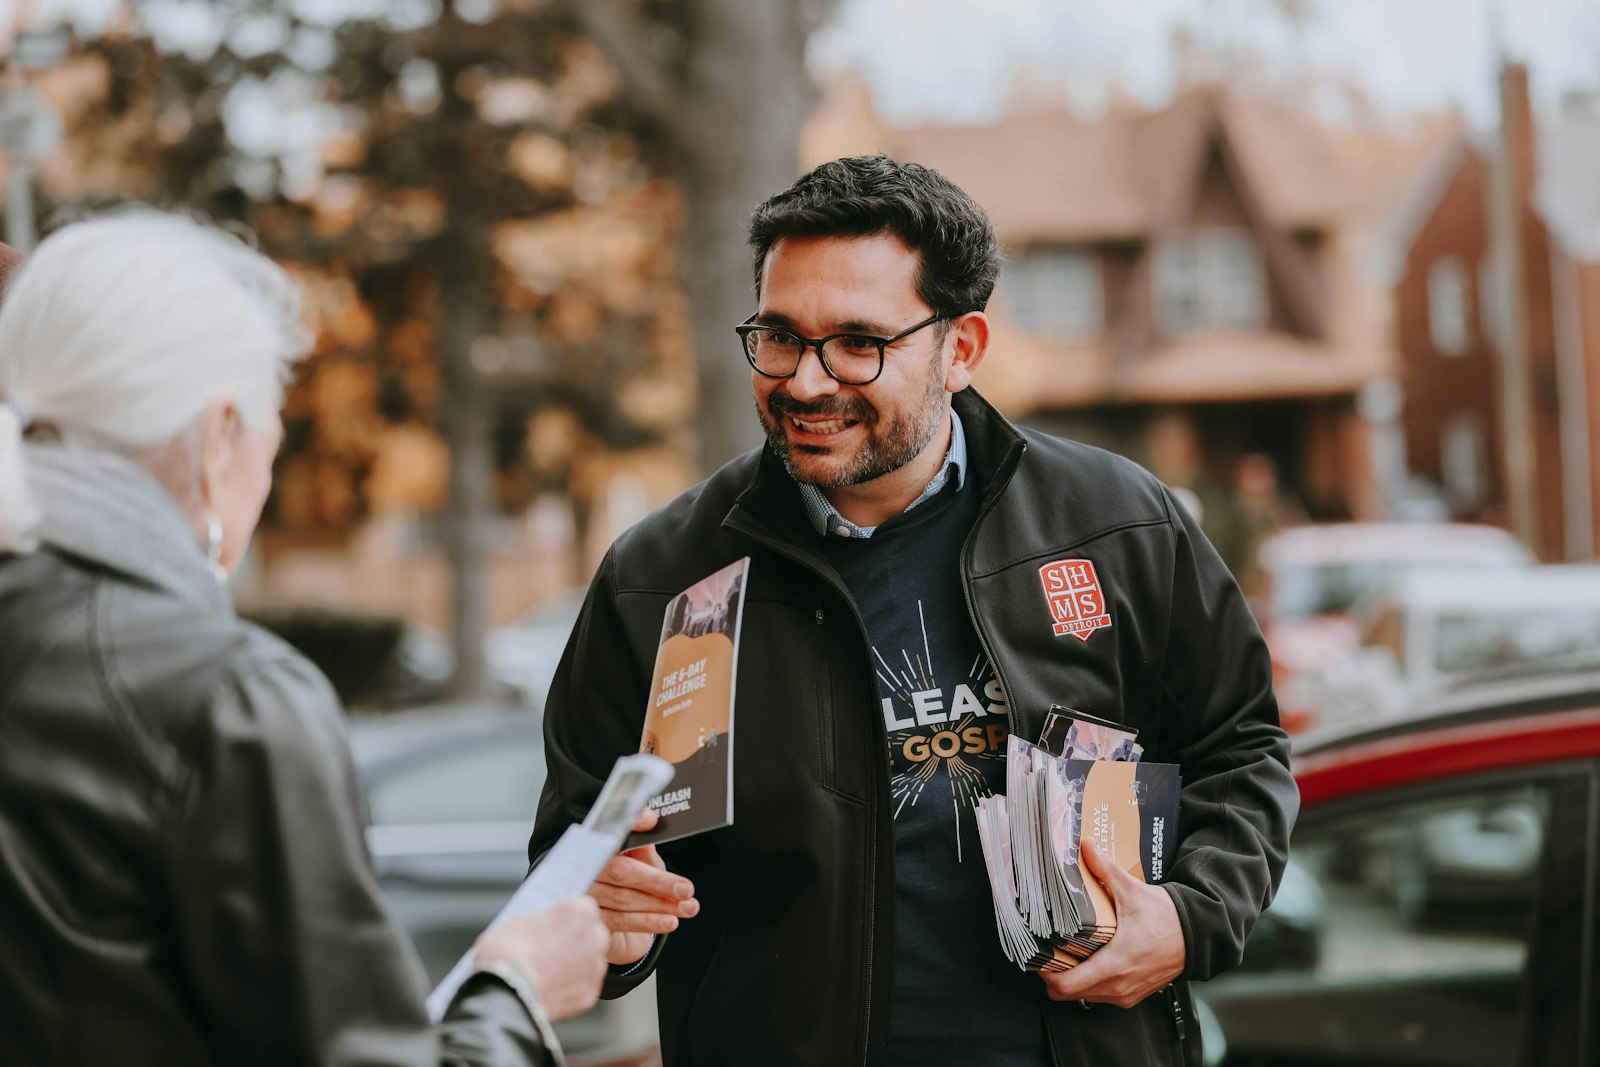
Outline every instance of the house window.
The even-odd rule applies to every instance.
[[[1096,336],[1103,329],[1103,300],[1099,266],[1094,256],[1082,247],[1032,248],[1021,252],[1007,264],[1002,285],[1007,305],[1024,331],[1056,338],[1081,339]]]
[[[1474,508],[1481,504],[1486,496],[1488,468],[1487,449],[1483,430],[1477,420],[1469,416],[1460,416],[1448,423],[1443,431],[1441,445],[1443,482],[1448,495],[1457,508],[1465,510]]]
[[[1428,307],[1430,338],[1435,349],[1446,355],[1461,355],[1468,346],[1469,319],[1467,309],[1467,291],[1466,278],[1460,260],[1455,257],[1441,257],[1432,263],[1428,272]]]
[[[1264,271],[1259,248],[1245,229],[1215,229],[1185,234],[1164,242],[1157,248],[1155,270],[1159,314],[1164,333],[1175,336],[1208,327],[1256,328],[1265,325],[1268,313]]]

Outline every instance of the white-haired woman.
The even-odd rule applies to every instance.
[[[593,1003],[604,972],[605,929],[588,897],[498,929],[480,941],[477,974],[438,1027],[428,1025],[420,966],[381,905],[364,846],[340,709],[327,683],[299,654],[233,615],[221,581],[245,551],[269,488],[286,367],[305,347],[295,289],[277,267],[233,237],[181,217],[132,212],[73,224],[50,236],[23,267],[0,308],[0,1006],[0,1064],[531,1064],[555,1057],[542,1016],[572,1015]]]

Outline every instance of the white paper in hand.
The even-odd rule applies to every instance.
[[[653,755],[641,754],[619,758],[584,822],[569,828],[488,925],[491,929],[512,918],[542,910],[562,899],[586,892],[607,862],[617,852],[650,798],[664,790],[673,777],[674,765]],[[475,950],[469,949],[430,995],[426,1003],[430,1017],[437,1022],[474,969]]]

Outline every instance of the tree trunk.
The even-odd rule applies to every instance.
[[[441,429],[451,457],[448,502],[443,524],[445,549],[450,576],[451,641],[456,664],[449,688],[451,697],[470,698],[481,695],[486,687],[485,645],[489,614],[484,529],[493,503],[493,461],[489,406],[472,362],[472,346],[484,327],[482,303],[484,290],[473,267],[477,257],[469,246],[470,233],[445,241],[440,258],[440,383]]]
[[[473,105],[460,96],[457,87],[463,66],[458,45],[463,28],[451,5],[441,17],[439,59],[442,94],[440,118],[454,135],[446,139],[441,171],[447,223],[436,243],[441,430],[449,452],[450,481],[443,533],[450,580],[451,642],[456,662],[448,693],[459,700],[482,696],[487,680],[485,649],[489,620],[485,527],[494,509],[493,406],[473,362],[474,343],[494,325],[489,228],[479,190],[474,187],[475,165],[469,139],[475,118]]]
[[[791,184],[797,175],[800,135],[814,92],[803,58],[809,30],[802,7],[791,0],[742,0],[734,5],[713,0],[693,0],[689,17],[690,50],[684,74],[684,114],[694,116],[694,127],[681,134],[676,168],[687,206],[684,276],[692,313],[701,405],[698,460],[704,474],[761,441],[749,384],[749,372],[732,329],[756,309],[752,263],[747,243],[749,216],[757,204]]]

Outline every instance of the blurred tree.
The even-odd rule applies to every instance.
[[[693,310],[700,383],[699,456],[703,474],[759,441],[758,425],[749,415],[748,373],[732,340],[732,327],[754,311],[751,264],[746,246],[747,220],[756,204],[791,183],[796,177],[801,128],[813,105],[813,86],[805,65],[806,43],[832,12],[834,0],[562,0],[622,72],[630,101],[667,138],[669,169],[678,179],[688,205],[685,238],[686,282]]]
[[[449,478],[440,534],[450,560],[458,691],[477,692],[483,683],[486,517],[546,489],[592,494],[604,488],[572,476],[587,450],[628,450],[671,434],[685,412],[687,393],[673,385],[693,374],[675,275],[677,193],[650,164],[613,69],[564,13],[540,4],[412,3],[321,5],[293,0],[236,0],[212,6],[210,38],[173,41],[157,18],[114,24],[52,80],[70,108],[71,142],[45,189],[57,205],[132,196],[246,222],[305,285],[319,342],[287,407],[288,436],[272,513],[288,526],[345,529],[375,508],[437,506],[441,488],[428,439],[437,430]],[[521,446],[530,417],[544,407],[572,411],[579,445],[554,467]],[[656,404],[618,401],[659,392]]]

